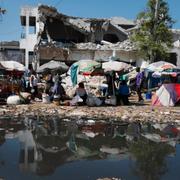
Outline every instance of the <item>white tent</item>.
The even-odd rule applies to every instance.
[[[25,71],[26,69],[24,65],[16,61],[0,61],[1,66],[2,66],[7,70],[13,71],[14,70],[21,71]]]
[[[53,60],[49,62],[42,65],[38,68],[37,67],[37,72],[43,72],[48,69],[51,70],[59,70],[63,72],[63,73],[67,71],[69,67],[63,62],[55,61],[53,61]]]
[[[110,60],[110,61],[103,63],[102,64],[102,70],[103,68],[105,72],[110,71],[121,71],[121,70],[130,68],[131,65],[128,64],[123,62],[114,61]]]

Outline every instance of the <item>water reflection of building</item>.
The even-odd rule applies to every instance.
[[[0,147],[5,141],[5,130],[1,128],[0,129]]]
[[[39,119],[35,121],[28,119],[25,122],[27,129],[32,127],[33,131],[27,130],[22,130],[18,129],[18,136],[20,143],[19,168],[20,166],[21,171],[28,172],[33,172],[40,176],[49,175],[53,174],[57,167],[59,167],[70,162],[82,160],[103,160],[110,159],[117,160],[128,159],[129,157],[133,157],[133,161],[137,162],[133,168],[142,171],[139,175],[140,176],[147,174],[145,169],[141,168],[145,162],[144,159],[151,162],[149,164],[151,172],[149,171],[150,178],[153,170],[158,175],[159,171],[155,168],[156,161],[150,161],[151,156],[155,158],[162,157],[159,161],[159,169],[167,166],[163,165],[165,157],[170,153],[172,153],[173,148],[165,144],[152,143],[152,141],[144,137],[142,133],[158,133],[162,136],[162,131],[158,131],[150,124],[146,127],[139,123],[130,123],[115,122],[91,121],[87,122],[85,119],[80,125],[77,121],[64,122],[63,120],[52,117],[44,120]],[[152,148],[152,155],[151,152],[141,151],[148,148]],[[171,134],[171,127],[163,133]],[[165,154],[159,157],[158,153]],[[140,157],[138,153],[140,153]]]
[[[38,158],[38,154],[35,141],[34,140],[33,136],[31,131],[27,130],[21,130],[23,131],[19,131],[18,135],[20,143],[20,151],[19,162],[19,166],[22,171],[25,171],[36,172],[37,165],[36,162]]]
[[[23,129],[24,128],[24,124],[20,121],[15,120],[11,120],[11,118],[4,118],[0,120],[0,142],[3,138],[4,143],[6,139],[12,139],[17,138],[17,133],[18,131]]]
[[[126,156],[124,154],[126,155],[127,149],[126,141],[124,135],[125,129],[127,128],[127,124],[123,124],[120,129],[120,126],[116,125],[111,126],[110,124],[103,123],[99,123],[92,125],[94,126],[88,125],[82,125],[79,129],[76,123],[72,121],[70,122],[63,122],[59,120],[51,119],[52,120],[47,120],[42,123],[41,126],[37,125],[35,132],[35,140],[37,145],[38,151],[40,151],[42,156],[42,160],[37,162],[37,169],[36,173],[39,175],[48,175],[53,173],[57,167],[69,162],[86,159],[91,160],[104,159],[111,158],[109,154],[116,152],[119,152],[115,154],[114,153],[113,158],[119,159]],[[88,132],[95,133],[95,137],[88,137],[87,134]],[[109,152],[103,152],[104,150],[106,151],[108,149]],[[103,148],[102,152],[102,147],[106,146],[107,148]]]

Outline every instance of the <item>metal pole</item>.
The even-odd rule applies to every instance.
[[[158,17],[158,12],[159,4],[159,0],[156,0],[155,11],[155,19],[159,18]]]

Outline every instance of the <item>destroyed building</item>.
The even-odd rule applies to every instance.
[[[58,12],[55,8],[42,5],[34,8],[30,7],[23,7],[21,10],[21,23],[24,28],[25,33],[23,35],[20,42],[21,48],[25,48],[26,60],[26,65],[32,62],[28,59],[29,55],[34,53],[35,57],[39,64],[42,64],[52,59],[56,60],[67,61],[77,61],[83,59],[93,59],[98,60],[103,59],[107,59],[113,54],[113,50],[116,49],[117,51],[116,53],[118,57],[118,51],[128,51],[128,56],[130,55],[129,51],[133,49],[131,44],[128,40],[128,34],[127,30],[134,27],[135,23],[131,21],[124,18],[119,17],[115,17],[108,19],[103,19],[83,18],[73,17],[62,14]],[[122,57],[121,57],[123,61],[123,53],[120,53]]]
[[[129,33],[136,25],[134,22],[121,17],[116,17],[103,19],[87,18],[83,18],[68,16],[58,12],[55,8],[43,5],[36,7],[23,7],[21,10],[21,22],[24,32],[22,35],[20,43],[20,47],[25,50],[25,63],[26,67],[35,62],[36,65],[40,65],[45,63],[51,60],[56,60],[63,61],[67,63],[71,63],[75,61],[90,59],[95,60],[107,60],[113,56],[118,59],[122,61],[133,63],[139,65],[142,63],[143,59],[138,56],[136,49],[129,39]],[[176,57],[180,49],[177,49],[177,51],[173,52]],[[178,56],[180,62],[180,53]]]

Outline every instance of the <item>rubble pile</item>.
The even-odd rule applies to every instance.
[[[99,87],[103,82],[104,81],[106,80],[104,76],[87,76],[79,75],[78,73],[78,81],[77,85],[80,82],[85,82],[84,84],[88,93],[91,93],[95,95],[100,95],[98,94],[99,92]],[[66,94],[70,97],[72,98],[74,96],[76,88],[78,87],[76,85],[74,88],[71,80],[71,77],[69,76],[67,76],[62,80],[63,82],[62,86],[63,84],[64,89],[66,89]]]
[[[55,116],[71,118],[74,117],[75,119],[84,118],[89,118],[106,119],[118,121],[132,122],[136,121],[147,122],[153,122],[166,123],[171,122],[180,124],[180,116],[179,118],[180,109],[177,107],[173,107],[169,108],[165,107],[159,107],[155,109],[153,109],[148,105],[139,106],[116,106],[118,107],[111,106],[103,107],[105,108],[99,107],[77,106],[57,106],[53,104],[33,103],[35,104],[23,105],[15,105],[9,106],[5,105],[1,106],[0,115],[4,117],[16,118],[21,117],[51,117]]]
[[[129,40],[122,41],[124,42],[119,42],[114,44],[109,42],[103,41],[102,40],[102,44],[97,44],[89,42],[90,43],[80,43],[76,44],[76,47],[79,49],[83,49],[98,50],[122,50],[129,51],[136,50],[136,49],[133,43],[128,39]]]
[[[74,43],[65,43],[57,41],[48,42],[47,40],[43,40],[40,42],[40,46],[43,47],[48,47],[63,48],[74,48],[75,47]]]

